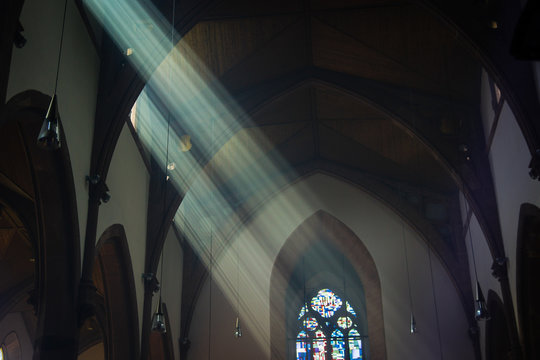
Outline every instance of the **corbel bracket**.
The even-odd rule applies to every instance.
[[[111,197],[109,188],[101,178],[99,174],[93,175],[87,175],[86,180],[89,185],[90,198],[98,200],[98,204],[105,203],[109,201]]]
[[[507,265],[508,259],[505,257],[500,257],[495,259],[491,267],[492,273],[493,276],[500,281],[507,278]]]

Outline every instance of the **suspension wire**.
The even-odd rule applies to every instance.
[[[403,242],[404,254],[406,269],[407,280],[408,292],[410,308],[411,311],[414,315],[414,310],[412,296],[411,287],[410,274],[408,258],[408,254],[406,241],[405,232],[405,226],[403,222],[402,223],[402,236]]]
[[[170,131],[171,111],[169,107],[167,114],[167,129],[166,148],[165,167],[164,165],[165,175],[163,195],[163,216],[166,217],[166,209],[167,195],[169,176],[169,149]],[[160,302],[162,293],[161,290],[163,286],[163,278],[164,256],[164,252],[163,250],[165,245],[167,234],[165,234],[165,238],[162,245],[161,254],[161,259],[160,280],[162,283],[159,290]],[[172,0],[172,9],[171,32],[171,51],[170,56],[172,57],[174,45],[173,42],[174,27],[175,11],[175,0]],[[168,85],[170,93],[171,87],[171,81],[172,65],[172,58],[169,62],[168,70],[169,74],[168,79],[169,77]]]
[[[65,0],[63,16],[61,31],[61,37],[59,47],[56,76],[54,90],[54,94],[56,94],[59,75],[59,73],[63,43],[64,36],[65,24],[67,8],[67,0]]]
[[[476,266],[475,253],[472,238],[470,227],[471,227],[472,214],[472,210],[468,205],[466,198],[465,200],[465,207],[467,219],[467,226],[467,232],[469,236],[469,242],[471,249],[471,253],[473,262],[473,266],[475,277],[476,282],[478,282],[477,268]]]
[[[435,313],[437,330],[439,348],[440,356],[441,360],[443,359],[442,342],[440,327],[439,313],[438,310],[436,294],[435,289],[435,284],[433,274],[432,260],[431,253],[431,245],[428,241],[428,255],[430,271],[431,280],[432,288],[432,297],[433,297]]]
[[[239,318],[240,302],[239,294],[240,280],[240,260],[239,251],[238,246],[239,248],[239,243],[237,243],[235,248],[236,250],[236,255],[237,275],[237,281],[236,294],[237,318]]]
[[[211,227],[210,232],[210,239],[209,274],[209,306],[208,329],[208,360],[212,359],[211,358],[211,350],[212,324],[212,284],[213,280],[212,276],[213,260],[213,254],[212,256],[213,248],[213,231]]]

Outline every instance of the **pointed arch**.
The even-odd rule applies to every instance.
[[[107,335],[106,344],[106,358],[110,360],[123,359],[139,359],[139,340],[138,317],[135,289],[131,259],[124,227],[119,224],[114,224],[104,231],[96,246],[96,262],[95,271],[102,276],[94,276],[94,279],[98,292],[102,292],[104,298]]]
[[[533,359],[540,356],[540,347],[537,340],[540,333],[540,313],[536,310],[538,302],[540,301],[540,289],[538,286],[538,279],[540,275],[540,242],[538,242],[540,229],[540,208],[532,204],[524,203],[520,209],[517,239],[516,260],[517,276],[516,274],[517,293],[518,315],[524,351],[527,358]]]
[[[15,192],[21,197],[28,199],[27,209],[33,201],[33,216],[35,220],[36,256],[35,279],[36,297],[30,299],[36,305],[38,319],[36,340],[34,344],[34,353],[39,354],[39,358],[71,358],[77,354],[77,295],[80,267],[79,230],[74,181],[67,141],[64,135],[61,148],[56,151],[46,151],[38,147],[37,138],[51,97],[36,90],[27,90],[12,97],[3,108],[0,119],[0,126],[4,132],[9,127],[11,134],[19,138],[21,145],[19,159],[23,159],[26,166],[24,176],[17,177]],[[60,121],[60,133],[64,133]],[[27,219],[33,218],[29,213]],[[19,214],[25,215],[25,210]]]
[[[336,248],[351,265],[362,283],[365,290],[365,299],[367,322],[367,334],[369,338],[371,359],[386,359],[386,349],[382,308],[382,302],[381,287],[378,273],[374,260],[365,246],[352,230],[339,220],[323,210],[319,210],[312,215],[296,228],[286,241],[279,253],[273,267],[270,284],[270,309],[271,359],[286,359],[287,343],[285,327],[286,302],[285,293],[295,267],[301,259],[303,253],[306,249],[317,241],[323,239]]]

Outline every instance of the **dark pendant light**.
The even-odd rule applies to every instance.
[[[410,319],[410,333],[413,334],[417,333],[416,323],[414,315],[412,311],[411,310]]]
[[[477,280],[476,285],[475,307],[475,319],[478,320],[488,320],[490,319],[490,315],[487,309],[487,308],[484,296],[481,289],[479,282]]]
[[[49,107],[37,139],[38,146],[50,150],[58,150],[61,146],[58,109],[57,90],[58,79],[60,64],[63,42],[67,5],[67,0],[65,0],[61,34],[55,83],[54,92],[50,102]]]
[[[162,309],[162,305],[161,294],[160,296],[158,306],[156,311],[153,316],[152,322],[152,326],[151,331],[156,331],[162,333],[166,333],[166,328],[164,316]]]
[[[52,98],[45,118],[38,136],[37,141],[38,145],[43,148],[53,150],[59,149],[61,145],[60,138],[59,123],[58,108],[57,97],[56,92]]]
[[[467,225],[471,251],[476,282],[475,307],[475,311],[474,316],[477,321],[484,320],[489,320],[490,316],[487,307],[484,296],[481,289],[478,279],[476,264],[475,255],[471,233],[470,226],[472,215],[472,210],[471,214],[467,213],[469,220]]]
[[[242,330],[241,330],[239,318],[237,316],[236,320],[236,324],[235,328],[234,333],[235,338],[239,338],[242,337]]]

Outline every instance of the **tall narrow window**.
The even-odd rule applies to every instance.
[[[298,326],[296,340],[296,360],[358,360],[363,359],[362,352],[362,336],[356,313],[350,303],[346,299],[345,301],[333,291],[329,289],[321,289],[313,297],[309,304],[306,302],[298,312]]]

